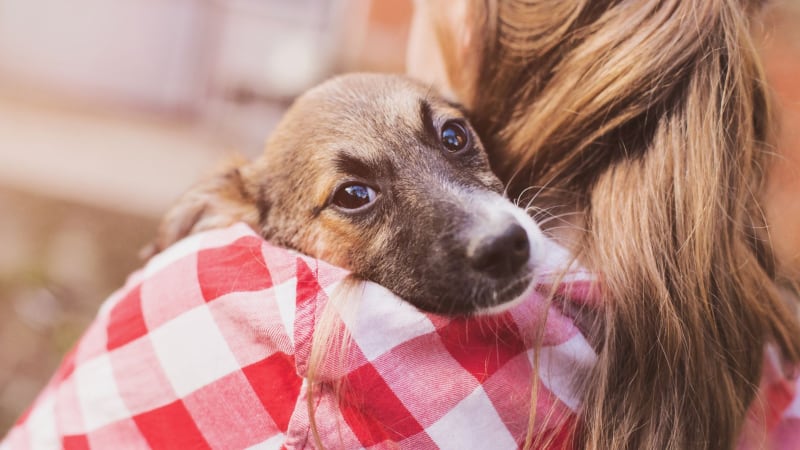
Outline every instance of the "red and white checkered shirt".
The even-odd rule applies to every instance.
[[[68,449],[189,448],[243,449],[316,448],[309,421],[307,372],[314,330],[329,299],[348,272],[304,256],[271,246],[242,224],[189,237],[157,256],[105,302],[96,319],[29,410],[24,413],[0,445],[0,450],[64,448]],[[517,449],[526,436],[533,381],[538,383],[536,434],[550,438],[553,448],[567,447],[578,401],[570,383],[576,368],[591,366],[596,356],[573,322],[536,295],[500,316],[454,319],[422,313],[375,284],[367,283],[352,314],[342,314],[339,326],[345,327],[352,339],[345,352],[320,367],[315,379],[322,383],[313,400],[318,433],[325,448],[390,448]],[[774,396],[781,405],[768,429],[783,429],[796,445],[799,441],[800,405],[794,395],[794,383],[784,383]],[[568,287],[578,298],[591,282],[591,275],[578,270],[568,276]],[[533,370],[534,331],[544,326],[537,374]],[[767,384],[767,391],[786,380],[779,376]],[[336,380],[344,381],[338,395],[331,387]],[[754,442],[764,442],[755,432]]]

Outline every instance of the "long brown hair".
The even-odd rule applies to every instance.
[[[471,118],[487,144],[494,168],[508,185],[510,194],[521,196],[556,215],[579,213],[573,222],[585,230],[572,246],[585,265],[601,269],[606,302],[594,328],[599,361],[586,381],[576,447],[601,449],[646,448],[650,449],[733,448],[756,392],[766,343],[775,343],[788,363],[800,361],[800,330],[794,309],[779,294],[765,219],[759,203],[772,148],[771,114],[764,78],[749,32],[749,19],[759,6],[756,0],[472,0],[470,17],[473,34],[465,54],[477,59],[477,77],[465,76],[456,55],[452,31],[440,26],[439,38],[450,80],[473,112]]]

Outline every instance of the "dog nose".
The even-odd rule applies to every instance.
[[[518,224],[514,223],[501,232],[484,239],[475,249],[470,258],[470,263],[474,269],[496,278],[501,278],[513,275],[528,261],[530,254],[530,246],[527,234],[524,228]]]

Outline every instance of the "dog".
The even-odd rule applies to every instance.
[[[353,74],[336,77],[301,95],[288,110],[269,139],[263,154],[253,162],[238,160],[185,194],[165,216],[154,244],[156,252],[190,234],[243,221],[269,241],[349,269],[356,278],[377,282],[423,311],[452,315],[470,315],[501,310],[524,298],[534,287],[537,270],[551,247],[534,220],[501,195],[504,187],[491,170],[486,152],[460,106],[433,94],[429,88],[402,76],[370,74]]]

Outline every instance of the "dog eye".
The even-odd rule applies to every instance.
[[[441,140],[446,149],[451,152],[457,152],[465,148],[469,141],[469,134],[464,124],[459,121],[452,120],[445,123],[442,128],[441,135]]]
[[[337,189],[333,197],[332,203],[340,208],[352,210],[360,208],[373,202],[377,196],[375,190],[366,185],[353,183],[344,185]]]

